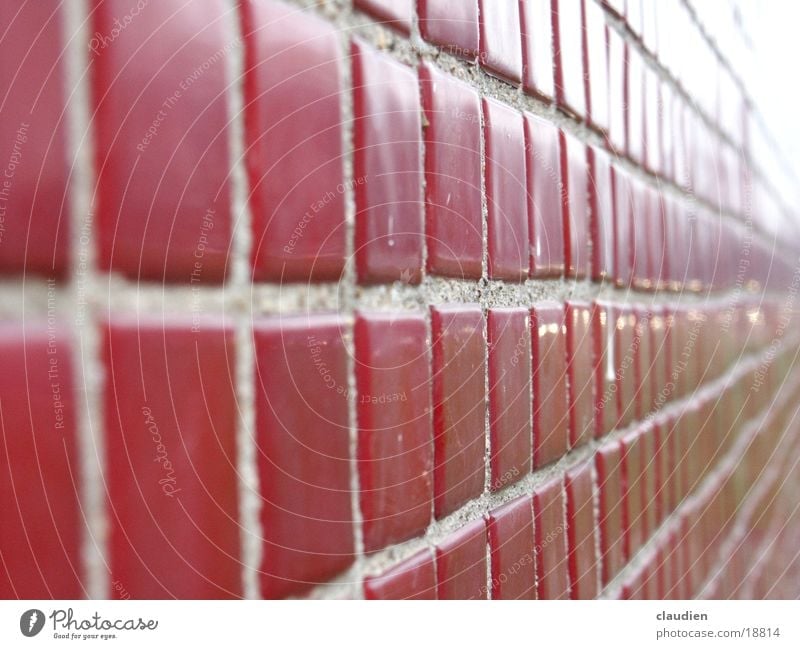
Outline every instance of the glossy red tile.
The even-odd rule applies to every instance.
[[[4,89],[0,111],[0,145],[3,151],[3,174],[0,189],[0,274],[38,273],[50,277],[62,277],[66,271],[69,260],[68,246],[70,234],[69,198],[67,191],[69,172],[66,137],[67,121],[63,112],[67,85],[65,65],[62,59],[65,16],[61,5],[16,0],[4,3],[0,9],[0,61],[0,83]]]
[[[591,278],[596,281],[613,281],[614,269],[614,245],[616,216],[614,210],[610,157],[603,151],[594,147],[588,147],[588,182],[590,217],[591,247]]]
[[[469,86],[446,75],[435,67],[425,64],[419,68],[423,106],[428,125],[425,129],[425,145],[427,269],[430,274],[476,279],[481,276],[483,242],[481,204],[481,109],[478,94]]]
[[[567,551],[565,508],[562,479],[555,479],[534,489],[533,500],[537,585],[537,599],[569,599],[569,583]]]
[[[585,91],[587,99],[587,110],[590,123],[597,129],[605,133],[609,128],[609,93],[607,31],[604,9],[597,3],[592,0],[582,0],[586,26],[585,58],[583,63],[585,72]]]
[[[419,24],[421,35],[427,41],[443,47],[445,52],[463,58],[473,60],[478,53],[479,39],[478,0],[418,0]]]
[[[607,585],[618,573],[625,563],[624,510],[621,451],[619,442],[615,441],[604,444],[595,455],[598,486],[598,528],[599,532],[602,573],[602,584]]]
[[[523,76],[523,88],[526,93],[534,95],[546,100],[551,100],[555,95],[554,78],[552,11],[551,0],[526,0],[520,3],[520,15],[522,38]]]
[[[100,269],[124,274],[132,279],[191,283],[214,283],[225,279],[231,241],[232,219],[230,204],[226,56],[220,56],[226,45],[222,19],[229,10],[222,0],[192,1],[175,8],[164,3],[149,3],[121,30],[114,23],[131,10],[128,0],[109,0],[95,5],[91,17],[93,31],[98,34],[118,34],[106,48],[99,47],[91,54],[93,115],[97,177],[96,200]]]
[[[657,175],[661,174],[663,170],[661,165],[662,161],[661,142],[662,105],[661,88],[662,84],[657,72],[647,66],[644,77],[644,104],[645,142],[645,165],[648,170]]]
[[[608,96],[609,116],[608,139],[611,150],[620,155],[625,153],[627,145],[627,46],[622,36],[614,29],[607,29],[608,49]]]
[[[531,446],[531,358],[529,313],[523,308],[501,308],[488,310],[488,338],[491,488],[497,490],[519,480],[530,471],[532,451]]]
[[[438,599],[458,600],[477,599],[487,599],[487,534],[485,521],[481,519],[468,524],[450,535],[436,547],[437,591]]]
[[[653,338],[651,330],[653,313],[645,305],[636,305],[634,309],[636,318],[635,333],[635,339],[637,343],[636,358],[637,363],[636,372],[638,388],[636,394],[636,399],[638,406],[636,410],[636,416],[640,419],[653,412],[655,408],[654,376],[655,374],[653,350]]]
[[[572,599],[594,599],[598,593],[599,566],[596,555],[596,545],[597,531],[593,490],[592,464],[587,462],[570,469],[565,475],[566,521],[568,548],[568,564],[570,584],[570,595]]]
[[[242,4],[245,47],[245,131],[253,220],[252,258],[255,279],[285,282],[338,281],[345,266],[344,186],[340,101],[342,91],[342,63],[338,32],[333,25],[309,13],[275,0],[262,0]]]
[[[657,491],[657,455],[656,451],[658,441],[656,427],[651,421],[644,424],[641,433],[640,451],[641,455],[640,461],[641,465],[642,513],[642,530],[644,539],[647,540],[654,533],[659,522],[656,489]]]
[[[554,48],[555,93],[557,105],[581,119],[585,118],[587,106],[585,87],[584,53],[585,39],[585,25],[583,13],[582,0],[552,0]]]
[[[480,42],[479,62],[487,71],[513,83],[519,83],[522,76],[522,38],[520,28],[519,0],[479,0]]]
[[[593,348],[591,318],[591,306],[583,302],[573,301],[566,304],[567,357],[570,441],[570,447],[577,447],[591,439],[594,433],[593,356]]]
[[[490,279],[502,279],[512,281],[521,281],[527,278],[529,262],[528,245],[529,240],[526,193],[526,178],[523,121],[522,115],[512,108],[492,99],[483,99],[485,133],[485,155],[488,238],[488,273]]]
[[[632,286],[633,280],[634,248],[633,234],[634,236],[633,221],[634,216],[633,197],[631,184],[632,180],[626,171],[617,166],[612,166],[613,210],[614,231],[613,236],[613,274],[617,286],[628,288]]]
[[[565,257],[564,241],[562,195],[564,186],[562,181],[561,164],[561,149],[559,132],[556,126],[530,113],[525,113],[525,129],[527,158],[526,163],[529,226],[530,244],[530,277],[555,277],[563,274]]]
[[[622,456],[621,468],[623,488],[623,519],[625,554],[630,558],[639,550],[645,541],[644,526],[644,504],[643,500],[644,488],[641,442],[641,430],[637,429],[621,439],[620,445]]]
[[[421,551],[378,576],[367,576],[364,580],[364,595],[367,600],[429,600],[436,599],[436,571],[431,550],[426,549]]]
[[[25,326],[7,323],[0,325],[0,348],[4,361],[4,370],[0,374],[0,412],[3,443],[0,447],[0,508],[4,511],[0,547],[3,569],[0,573],[0,596],[4,599],[79,599],[86,595],[82,582],[84,573],[81,555],[82,517],[79,507],[79,462],[77,454],[75,399],[72,380],[73,369],[67,331],[58,326],[54,329],[45,323],[28,321]]]
[[[569,445],[568,433],[567,382],[566,359],[567,361],[565,315],[563,306],[556,303],[540,303],[531,309],[531,333],[533,392],[533,435],[534,442],[533,459],[534,467],[540,467],[558,459],[566,453]]]
[[[532,504],[530,496],[524,495],[490,512],[488,516],[488,533],[490,552],[491,578],[491,600],[536,599],[534,536]]]
[[[614,335],[614,358],[617,410],[617,426],[622,427],[628,426],[637,416],[638,412],[638,391],[639,387],[637,373],[638,342],[636,338],[636,316],[632,308],[625,306],[614,306],[612,310],[613,318],[616,328]]]
[[[359,41],[352,43],[354,114],[354,159],[356,219],[355,236],[355,253],[358,278],[361,283],[400,281],[416,285],[421,279],[424,228],[423,175],[421,152],[421,124],[419,88],[416,72]]]
[[[434,465],[434,496],[435,516],[440,517],[453,511],[470,499],[478,496],[483,492],[485,477],[485,415],[487,406],[485,392],[485,364],[486,344],[484,315],[478,305],[432,307],[431,312],[433,367],[433,409],[435,458]]]
[[[193,329],[192,322],[132,319],[112,321],[107,327],[104,339],[106,459],[105,483],[107,487],[110,524],[110,572],[133,598],[153,599],[170,598],[218,599],[242,597],[236,442],[235,352],[233,332],[209,318]],[[175,391],[178,384],[183,394],[193,394],[203,400],[178,398]]]
[[[592,356],[595,377],[594,392],[595,434],[600,437],[609,433],[615,428],[617,420],[616,383],[616,369],[614,363],[615,343],[614,345],[615,327],[613,306],[603,301],[595,301],[592,306],[592,313],[591,317],[593,352]]]
[[[627,155],[638,164],[643,165],[645,161],[644,157],[645,151],[644,96],[644,77],[646,68],[641,55],[633,46],[626,45],[627,58],[626,115],[627,119],[626,131]]]
[[[260,576],[262,597],[277,598],[302,592],[333,577],[353,563],[353,515],[351,511],[347,360],[344,338],[347,334],[344,323],[335,316],[295,316],[269,319],[254,323],[256,370],[256,433],[260,489],[262,498],[261,515],[264,543]]]
[[[415,6],[414,0],[354,0],[354,6],[368,13],[383,23],[388,25],[405,33],[409,33],[411,29]]]
[[[561,155],[561,174],[565,189],[562,193],[562,200],[565,248],[565,262],[566,274],[571,277],[582,278],[590,273],[590,257],[589,242],[590,238],[587,151],[586,145],[577,138],[562,131],[560,135]]]
[[[427,351],[429,346],[424,319],[421,315],[390,313],[359,313],[355,323],[355,345],[358,433],[358,465],[365,550],[370,552],[421,533],[430,522],[433,493],[433,447],[429,385],[430,367]]]

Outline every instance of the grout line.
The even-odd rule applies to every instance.
[[[108,524],[104,478],[105,454],[102,419],[102,391],[104,374],[100,360],[101,354],[100,331],[92,307],[88,302],[96,270],[95,250],[92,244],[93,221],[92,194],[95,172],[91,154],[93,142],[90,93],[90,61],[87,49],[89,16],[87,2],[79,1],[77,11],[64,11],[65,64],[66,88],[69,93],[65,107],[68,136],[68,148],[71,159],[69,181],[70,239],[71,263],[69,288],[71,337],[78,352],[74,370],[76,383],[76,410],[80,472],[80,502],[86,527],[81,549],[87,598],[104,599],[110,596],[110,581],[115,578],[108,563]]]
[[[255,425],[255,351],[252,333],[252,314],[249,308],[250,301],[241,299],[246,293],[250,282],[251,216],[248,198],[248,181],[244,162],[245,156],[244,116],[245,100],[243,89],[243,79],[245,70],[243,36],[238,18],[238,3],[230,0],[224,27],[229,38],[225,40],[238,45],[230,48],[225,58],[229,87],[226,93],[229,115],[229,153],[231,164],[231,204],[233,218],[229,284],[221,290],[233,293],[232,317],[235,324],[235,397],[238,411],[236,437],[239,511],[242,593],[245,599],[257,599],[261,597],[259,577],[264,536],[260,520],[261,502],[257,461],[258,450]],[[197,306],[198,286],[192,285],[193,305]]]

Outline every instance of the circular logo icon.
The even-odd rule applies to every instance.
[[[40,610],[36,609],[31,609],[24,612],[20,618],[20,629],[23,635],[27,637],[32,637],[37,635],[43,628],[45,621],[44,613]]]

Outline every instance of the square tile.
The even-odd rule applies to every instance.
[[[531,366],[530,323],[528,310],[520,308],[501,308],[488,310],[488,338],[491,488],[498,490],[521,479],[530,471],[532,454],[531,415]]]
[[[606,152],[594,147],[588,147],[588,181],[590,216],[591,246],[591,278],[595,281],[604,281],[613,282],[614,274],[614,245],[616,216],[614,212],[612,177],[610,158]]]
[[[565,250],[565,265],[567,277],[585,278],[590,272],[590,261],[589,239],[590,235],[589,214],[589,186],[587,156],[587,146],[575,137],[562,131],[560,135],[561,153],[561,173],[565,186],[562,197]]]
[[[260,576],[262,597],[279,598],[300,593],[327,581],[352,563],[354,551],[354,527],[350,489],[349,410],[347,364],[348,356],[344,340],[349,334],[344,322],[336,316],[319,315],[269,318],[254,322],[257,457],[262,500],[261,515],[264,544]]]
[[[421,280],[424,228],[423,173],[421,154],[421,121],[419,87],[416,71],[356,40],[351,47],[353,69],[354,129],[355,258],[359,283],[373,283],[399,281],[416,285]]]
[[[338,281],[344,268],[346,250],[344,177],[340,101],[343,90],[339,33],[334,25],[312,14],[275,0],[242,4],[245,47],[245,134],[253,216],[252,253],[255,279],[283,282]]]
[[[226,60],[223,18],[230,8],[221,0],[184,2],[180,7],[150,2],[121,30],[118,17],[128,15],[131,7],[129,0],[110,0],[94,6],[91,29],[98,34],[117,34],[111,44],[91,54],[93,124],[95,128],[96,204],[100,270],[118,272],[134,280],[185,283],[219,283],[226,278],[232,227],[230,177]]]
[[[552,26],[553,21],[551,0],[526,0],[520,3],[520,14],[522,38],[523,74],[523,88],[525,92],[545,100],[550,100],[554,97],[555,91],[554,83],[553,36]]]
[[[586,92],[589,118],[589,122],[597,129],[605,133],[609,128],[609,104],[608,51],[607,30],[604,9],[596,2],[592,0],[582,0],[586,26],[585,43]]]
[[[431,308],[433,368],[434,472],[434,505],[436,518],[444,516],[483,492],[485,479],[485,418],[487,403],[485,391],[486,353],[485,320],[479,305],[446,305]]]
[[[566,453],[569,445],[568,433],[569,426],[566,365],[567,359],[566,340],[567,336],[564,309],[562,305],[557,303],[539,303],[531,309],[531,342],[533,365],[533,432],[534,438],[533,465],[538,468],[558,459]]]
[[[525,127],[527,162],[526,166],[530,245],[530,275],[535,278],[563,276],[565,258],[563,212],[562,199],[563,185],[561,169],[561,148],[558,128],[549,122],[530,113],[525,113]]]
[[[522,281],[527,278],[529,262],[525,156],[523,123],[522,114],[500,102],[484,98],[483,102],[485,137],[485,180],[486,188],[488,236],[488,273],[490,279],[502,279],[510,281]]]
[[[491,599],[495,600],[536,599],[536,587],[533,518],[532,504],[530,496],[524,495],[493,510],[488,516],[488,533],[491,561]]]
[[[598,526],[600,537],[600,545],[603,586],[607,585],[618,573],[625,564],[624,513],[623,487],[621,461],[622,454],[619,441],[605,443],[598,451],[595,457],[598,485]]]
[[[570,447],[574,448],[594,438],[594,406],[593,383],[594,378],[593,347],[590,304],[577,301],[570,301],[566,305],[567,359],[570,435]]]
[[[569,599],[569,578],[568,571],[565,508],[562,479],[556,479],[536,488],[533,493],[533,504],[536,558],[537,592],[538,599]]]
[[[554,47],[555,95],[557,106],[581,119],[586,118],[587,108],[584,61],[586,60],[585,45],[585,24],[582,0],[552,0]]]
[[[357,314],[354,334],[355,346],[358,434],[358,465],[365,550],[371,552],[420,534],[430,522],[433,496],[433,439],[431,422],[429,345],[424,318],[420,315],[405,313],[361,313]]]
[[[479,63],[490,73],[516,84],[520,82],[522,74],[522,38],[520,28],[519,0],[480,0],[479,18],[480,26],[480,44]]]
[[[486,522],[481,519],[468,524],[451,534],[443,541],[436,546],[437,589],[438,599],[456,600],[487,599],[487,540]]]
[[[426,219],[426,234],[428,251],[427,269],[430,274],[475,279],[481,278],[483,242],[481,203],[481,107],[478,94],[468,85],[448,76],[433,66],[424,63],[419,69],[422,99],[427,125],[425,129]]]
[[[566,498],[566,521],[568,545],[568,563],[570,583],[570,595],[572,599],[595,599],[599,591],[599,566],[596,555],[597,526],[595,516],[594,491],[591,462],[584,462],[566,472],[564,481]]]

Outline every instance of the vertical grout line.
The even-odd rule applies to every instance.
[[[227,289],[232,299],[232,309],[235,326],[235,390],[238,414],[236,435],[241,564],[243,596],[247,599],[261,598],[259,575],[263,543],[263,532],[259,516],[261,508],[260,487],[257,466],[257,444],[255,436],[255,354],[252,332],[253,318],[248,290],[250,279],[251,217],[248,199],[248,183],[244,164],[245,146],[243,118],[245,102],[243,89],[244,67],[244,37],[238,17],[238,2],[230,0],[224,28],[232,46],[226,59],[228,80],[229,150],[231,169],[232,230],[231,273]]]
[[[99,282],[95,282],[96,264],[93,231],[92,192],[95,175],[92,155],[93,141],[91,128],[90,63],[87,44],[89,8],[85,0],[79,0],[68,8],[64,4],[64,47],[66,99],[67,145],[71,161],[68,192],[68,203],[70,215],[70,281],[68,290],[70,302],[70,335],[77,350],[74,370],[76,385],[76,412],[79,456],[80,504],[86,525],[81,548],[86,594],[91,599],[104,599],[110,596],[109,586],[114,577],[106,560],[108,526],[104,481],[105,450],[102,421],[102,397],[103,371],[100,359],[100,336],[92,305],[88,301]]]
[[[351,573],[354,582],[349,585],[352,598],[363,599],[363,577],[365,556],[363,530],[363,517],[360,506],[360,484],[358,470],[358,435],[356,370],[354,328],[357,281],[354,254],[355,227],[354,162],[354,134],[353,130],[354,106],[352,93],[353,83],[350,37],[347,27],[339,25],[339,37],[342,56],[340,109],[341,113],[344,188],[346,257],[344,269],[338,292],[341,305],[347,319],[345,326],[349,333],[345,335],[345,346],[347,350],[347,360],[348,405],[351,503],[353,526],[355,562]]]
[[[603,564],[604,558],[602,552],[601,535],[600,506],[600,494],[598,476],[596,468],[595,453],[592,453],[589,460],[591,463],[590,470],[592,493],[593,525],[595,531],[594,538],[594,548],[596,561],[595,582],[598,595],[602,592],[604,586],[602,578],[603,572]]]

